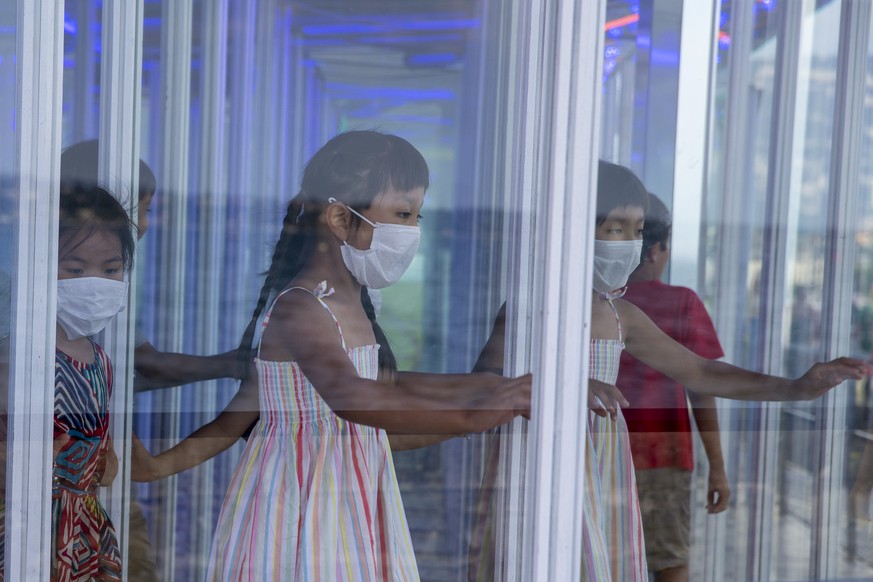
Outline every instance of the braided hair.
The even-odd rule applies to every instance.
[[[281,233],[249,324],[240,343],[240,353],[248,362],[254,355],[253,340],[257,323],[271,297],[283,289],[300,271],[312,255],[318,240],[319,219],[331,196],[359,212],[368,209],[378,195],[392,188],[402,192],[429,187],[428,167],[422,155],[407,141],[399,137],[374,131],[351,131],[337,135],[325,144],[310,160],[305,167],[300,191],[287,206]],[[397,370],[396,360],[384,332],[376,321],[375,311],[366,288],[361,288],[361,303],[371,323],[376,340],[379,345],[379,368],[392,376]],[[354,215],[352,220],[359,221]]]

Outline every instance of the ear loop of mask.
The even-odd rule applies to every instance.
[[[371,221],[361,214],[349,206],[344,203],[340,202],[342,204],[351,212],[370,225],[375,228],[376,224]],[[332,204],[339,202],[335,197],[328,198],[328,202]]]

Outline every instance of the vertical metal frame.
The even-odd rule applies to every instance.
[[[703,284],[700,268],[703,214],[703,201],[707,187],[708,149],[712,133],[710,121],[714,103],[718,23],[721,2],[702,2],[686,1],[682,3],[677,100],[677,112],[673,174],[673,241],[682,241],[681,245],[674,244],[671,249],[669,280],[671,284],[701,289]],[[692,576],[699,570],[709,580],[721,580],[723,552],[714,550],[705,552],[692,552],[691,560]],[[705,518],[702,538],[704,547],[719,548],[718,541],[726,535],[726,523],[723,516]],[[696,503],[692,505],[692,517],[702,505]],[[696,519],[692,521],[692,528],[699,523]]]
[[[801,53],[801,30],[805,4],[802,0],[779,5],[778,33],[768,159],[766,214],[770,221],[765,230],[762,254],[761,291],[765,299],[761,311],[762,359],[765,371],[776,374],[783,374],[784,336],[786,294],[790,293],[791,251],[791,223],[789,216],[795,189],[792,181],[795,140],[799,58]],[[768,579],[772,574],[774,551],[778,540],[774,539],[777,499],[776,488],[779,475],[779,442],[782,408],[781,403],[763,403],[757,425],[758,435],[755,475],[758,485],[753,503],[754,511],[749,539],[754,540],[752,566],[757,579]]]
[[[731,3],[731,43],[728,66],[728,93],[724,140],[725,148],[721,182],[718,186],[721,192],[721,230],[717,258],[716,301],[713,316],[728,361],[737,361],[740,343],[737,314],[745,312],[745,285],[747,265],[737,259],[748,243],[743,226],[746,214],[744,206],[747,183],[746,175],[749,127],[752,38],[754,27],[753,0],[740,0]],[[737,546],[737,551],[733,556],[735,569],[748,579],[754,579],[754,568],[744,568],[754,551],[749,547],[754,539],[754,528],[744,511],[729,517],[731,527],[741,531],[745,528],[743,539],[748,541]],[[741,460],[736,457],[737,442],[744,434],[733,430],[743,422],[744,411],[731,406],[725,408],[723,427],[730,429],[723,432],[723,446],[729,471],[738,467]],[[718,580],[724,578],[725,554],[728,549],[721,545],[718,551],[723,555],[705,566],[708,571],[715,569],[713,579]],[[747,485],[739,483],[733,496],[737,503],[743,504],[750,490]]]
[[[162,5],[161,50],[161,134],[160,163],[161,175],[157,176],[158,188],[162,194],[156,201],[162,212],[161,239],[159,243],[159,310],[158,329],[162,340],[161,349],[174,352],[183,352],[184,318],[184,293],[186,277],[188,184],[191,57],[193,0],[163,0]],[[175,574],[177,501],[178,496],[177,477],[173,476],[155,485],[161,504],[157,530],[154,534],[161,579],[172,580]],[[179,438],[179,425],[180,395],[178,391],[166,391],[156,396],[157,409],[161,412],[162,425],[156,432],[161,438],[175,440]]]
[[[853,297],[857,208],[859,189],[858,170],[860,166],[861,138],[864,128],[864,105],[872,8],[869,0],[844,0],[841,8],[837,74],[828,204],[828,228],[826,244],[825,283],[822,311],[823,321],[831,323],[823,328],[823,343],[828,349],[827,357],[833,358],[849,352],[851,332],[851,307]],[[822,439],[818,454],[818,465],[821,469],[816,476],[812,550],[810,568],[814,579],[828,579],[837,575],[840,554],[839,523],[840,512],[845,508],[843,486],[845,455],[844,431],[848,390],[844,387],[826,394],[816,428]]]
[[[733,360],[737,335],[736,313],[742,313],[741,304],[736,292],[737,281],[745,280],[745,267],[732,260],[743,243],[739,221],[744,217],[742,197],[730,194],[742,191],[746,187],[745,172],[749,101],[747,89],[750,83],[750,58],[752,42],[753,20],[752,4],[750,0],[740,0],[732,3],[731,21],[738,24],[732,30],[729,66],[729,97],[727,101],[725,142],[726,146],[722,184],[722,212],[724,226],[717,257],[719,269],[716,294],[719,298],[714,315],[718,329],[723,341],[727,360]]]
[[[522,274],[522,282],[534,283],[530,299],[536,317],[533,322],[531,358],[535,381],[532,420],[528,428],[524,465],[523,518],[520,527],[520,561],[518,568],[503,579],[536,580],[576,580],[581,574],[582,516],[587,411],[588,344],[589,340],[594,211],[596,190],[602,72],[602,28],[605,16],[606,1],[584,3],[537,1],[529,3],[530,24],[528,73],[523,114],[534,139],[526,141],[522,159],[532,161],[517,186],[544,185],[528,190],[536,193],[532,235],[537,268]],[[514,305],[518,298],[511,289],[510,298]],[[516,257],[532,256],[513,253]]]
[[[256,72],[255,52],[258,3],[254,0],[241,0],[230,3],[230,18],[233,25],[230,29],[229,81],[230,87],[228,109],[230,120],[228,150],[228,211],[229,240],[233,243],[227,246],[226,264],[222,281],[229,299],[227,305],[238,306],[238,313],[245,313],[254,302],[248,300],[249,295],[247,278],[251,273],[248,240],[251,230],[249,224],[251,215],[247,198],[252,191],[254,159],[253,150],[250,146],[254,139],[254,91]],[[240,337],[245,326],[227,317],[223,333],[230,337]]]
[[[16,107],[18,195],[14,233],[14,268],[11,312],[10,361],[8,416],[5,534],[5,575],[8,580],[48,580],[50,576],[51,498],[53,437],[54,369],[56,329],[57,230],[62,114],[63,35],[63,4],[52,0],[18,1]]]
[[[672,246],[669,277],[671,284],[699,289],[702,282],[698,278],[701,232],[702,202],[706,188],[707,150],[710,135],[708,122],[712,108],[719,2],[701,2],[687,1],[682,4],[677,101],[676,142],[673,170],[673,194],[672,207],[674,240],[683,240],[682,246]]]
[[[143,0],[131,0],[123,3],[106,3],[103,8],[102,39],[101,81],[100,102],[99,178],[120,198],[135,221],[137,215],[140,148],[140,96],[141,88]],[[136,270],[131,270],[129,277],[130,287],[127,310],[106,329],[104,343],[113,365],[114,386],[110,409],[113,444],[119,459],[119,473],[110,490],[101,495],[122,543],[128,538],[130,479],[130,438],[132,423],[133,387],[133,333],[136,309]],[[126,575],[128,553],[122,544],[123,575]]]
[[[220,319],[223,286],[215,283],[215,274],[222,272],[225,253],[227,186],[227,151],[226,128],[229,0],[217,0],[202,3],[201,21],[197,25],[200,31],[202,63],[199,96],[201,111],[199,138],[198,188],[200,199],[196,233],[197,241],[195,330],[187,330],[197,354],[214,354],[226,348],[226,339],[221,334]],[[187,500],[190,515],[197,517],[188,525],[192,553],[197,556],[208,556],[211,548],[215,505],[221,497],[214,494],[225,483],[220,477],[231,460],[224,456],[191,470],[191,488],[196,494]],[[191,419],[195,427],[211,421],[224,403],[224,382],[210,381],[194,394],[185,394],[196,401]],[[190,560],[187,575],[192,579],[204,579],[206,565],[204,560]]]
[[[502,158],[508,197],[505,203],[509,211],[503,238],[507,241],[505,262],[507,309],[504,373],[515,376],[529,371],[532,287],[534,282],[533,233],[534,199],[538,184],[534,172],[536,154],[534,140],[538,138],[541,119],[532,113],[539,102],[538,88],[542,69],[537,55],[542,51],[542,15],[529,0],[518,0],[508,14],[504,12],[506,30],[507,80],[508,93],[506,107],[508,121]],[[495,545],[496,549],[495,580],[522,580],[523,524],[522,515],[526,453],[526,421],[517,419],[497,430],[499,458],[495,529]]]

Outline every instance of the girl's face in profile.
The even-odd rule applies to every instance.
[[[610,241],[625,241],[642,240],[643,236],[644,216],[644,208],[637,206],[627,206],[614,208],[607,216],[603,223],[596,226],[595,239]]]
[[[392,188],[376,196],[369,208],[361,212],[367,219],[374,223],[391,224],[406,226],[417,226],[421,218],[420,212],[424,201],[425,189],[421,187],[405,192],[400,192]],[[349,238],[349,243],[359,249],[369,249],[372,241],[373,229],[370,225],[363,221],[359,221],[357,227]]]
[[[99,277],[119,281],[123,281],[124,267],[121,243],[117,235],[111,232],[100,230],[95,230],[83,238],[79,235],[72,235],[61,240],[59,251],[58,280],[86,277]]]

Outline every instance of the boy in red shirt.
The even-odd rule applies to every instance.
[[[623,352],[617,386],[631,405],[623,411],[628,426],[641,508],[648,565],[657,582],[689,581],[690,515],[692,473],[694,469],[692,428],[688,406],[690,402],[709,462],[707,509],[708,513],[719,513],[727,508],[730,491],[725,473],[714,398],[694,393]],[[723,353],[711,321],[700,298],[689,288],[666,285],[660,281],[668,260],[671,219],[669,211],[657,197],[650,194],[650,207],[645,219],[641,263],[630,277],[624,298],[637,306],[668,335],[702,357],[713,359],[722,357]]]

